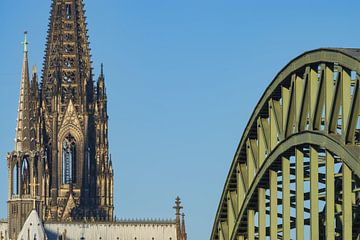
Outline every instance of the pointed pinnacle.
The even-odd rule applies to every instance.
[[[37,69],[35,64],[34,66],[33,64],[32,75],[35,75],[37,73]]]

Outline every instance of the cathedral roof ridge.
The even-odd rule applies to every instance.
[[[115,223],[126,224],[137,224],[135,223],[142,224],[175,224],[175,219],[171,219],[153,218],[144,218],[140,219],[121,219],[115,222]]]

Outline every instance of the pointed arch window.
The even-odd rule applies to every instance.
[[[57,6],[57,16],[61,16],[62,11],[61,10],[61,6],[59,3]]]
[[[72,15],[72,11],[71,6],[70,4],[66,4],[66,19],[71,19]]]
[[[12,177],[13,186],[12,184],[12,194],[14,195],[18,195],[19,193],[19,185],[18,181],[19,177],[19,169],[18,164],[17,162],[13,168]]]
[[[27,158],[24,158],[22,162],[21,173],[22,192],[24,194],[30,194],[30,168],[29,163]]]
[[[75,138],[70,134],[69,133],[65,139],[64,138],[62,149],[63,153],[62,158],[62,163],[63,173],[62,171],[63,184],[71,184],[76,182],[76,149],[77,147]]]

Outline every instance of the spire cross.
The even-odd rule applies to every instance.
[[[24,42],[20,43],[24,46],[24,52],[28,52],[27,47],[27,46],[29,43],[27,40],[27,36],[28,32],[26,30],[24,33]]]
[[[32,187],[33,187],[33,209],[36,209],[36,187],[40,185],[41,184],[37,184],[36,182],[36,178],[34,176],[33,178],[33,182],[32,184],[28,184]]]
[[[183,207],[181,205],[181,201],[179,197],[177,197],[176,200],[175,204],[177,204],[172,208],[176,209],[176,215],[180,216],[180,211]]]

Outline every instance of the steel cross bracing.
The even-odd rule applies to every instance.
[[[280,72],[266,90],[255,109],[245,130],[235,156],[225,184],[211,235],[211,240],[274,239],[360,239],[360,82],[360,49],[317,49],[303,54],[292,61]]]

